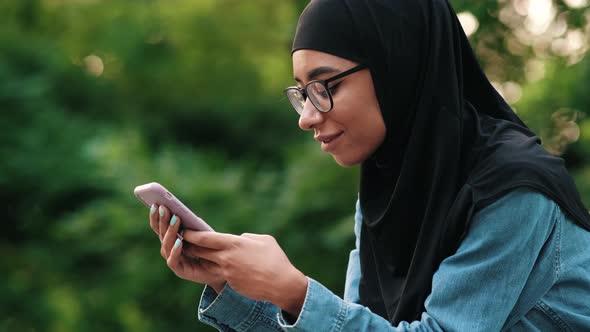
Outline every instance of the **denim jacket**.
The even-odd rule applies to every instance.
[[[288,320],[279,308],[268,302],[255,301],[240,295],[227,285],[218,296],[209,286],[204,289],[198,311],[198,319],[223,331],[590,331],[590,233],[575,224],[564,215],[557,204],[543,195],[532,191],[515,190],[480,211],[473,217],[466,235],[456,253],[443,261],[432,279],[432,291],[425,302],[425,311],[418,322],[402,322],[396,327],[358,303],[358,286],[360,278],[360,269],[358,252],[362,217],[358,200],[356,206],[355,222],[356,248],[350,254],[343,300],[313,279],[308,278],[308,289],[301,313],[294,322]]]

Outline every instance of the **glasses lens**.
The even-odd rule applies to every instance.
[[[332,101],[331,96],[325,86],[319,82],[311,82],[307,87],[306,91],[310,99],[314,105],[318,110],[322,112],[329,112],[332,106]]]
[[[299,90],[294,88],[290,88],[285,91],[285,92],[290,102],[298,114],[302,114],[301,113],[304,107],[305,102],[305,98]]]

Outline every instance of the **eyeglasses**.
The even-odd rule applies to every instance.
[[[354,73],[368,67],[362,64],[324,80],[315,80],[308,83],[304,88],[294,87],[289,87],[284,90],[284,93],[287,97],[297,113],[301,114],[308,96],[316,109],[321,112],[329,112],[333,107],[333,102],[332,93],[335,87],[328,87],[328,83]]]

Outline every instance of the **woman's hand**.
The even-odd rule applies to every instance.
[[[177,237],[181,221],[177,216],[170,216],[169,210],[164,206],[159,206],[153,205],[150,210],[150,225],[152,229],[158,236],[161,242],[161,255],[166,260],[169,267],[178,277],[191,281],[208,285],[214,288],[217,293],[221,291],[225,285],[225,281],[222,276],[214,271],[207,269],[207,262],[203,260],[191,257],[183,254],[183,241]]]
[[[206,260],[201,262],[207,270],[223,277],[235,291],[252,299],[262,301],[269,301],[294,316],[298,316],[306,296],[308,282],[306,276],[293,266],[274,238],[268,235],[243,234],[239,236],[213,232],[202,232],[186,230],[183,234],[185,241],[195,245],[184,250],[192,255]]]

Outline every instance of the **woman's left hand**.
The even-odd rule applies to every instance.
[[[255,300],[271,302],[297,318],[304,302],[307,290],[307,277],[292,265],[286,255],[272,236],[245,233],[240,236],[222,233],[184,230],[184,240],[195,245],[185,249],[192,256],[200,257],[206,260],[207,269],[224,277],[231,287],[240,294]]]

